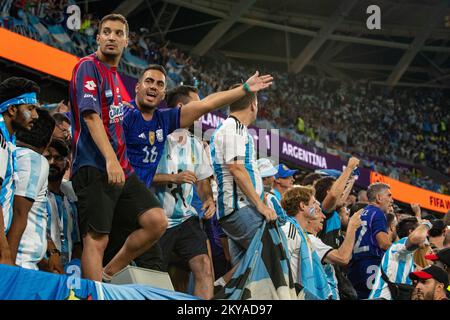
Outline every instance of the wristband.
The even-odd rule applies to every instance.
[[[248,84],[249,83],[244,83],[243,87],[244,91],[248,92],[249,94],[251,91]]]
[[[421,224],[427,226],[429,230],[432,229],[433,225],[428,221],[425,221],[421,222]]]

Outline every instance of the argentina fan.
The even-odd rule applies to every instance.
[[[278,311],[274,300],[332,301],[346,300],[356,304],[387,300],[449,300],[450,292],[450,80],[450,0],[214,0],[0,0],[0,300],[184,300],[165,310],[181,319],[229,316],[269,317]]]

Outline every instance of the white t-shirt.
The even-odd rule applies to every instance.
[[[73,193],[74,191],[70,191],[70,184],[66,184],[65,190],[61,187],[62,194],[55,194],[51,192],[48,193],[48,200],[47,204],[48,216],[48,232],[50,235],[52,240],[56,247],[61,253],[61,261],[64,266],[72,260],[72,256],[74,245],[81,242],[80,233],[78,223],[78,214],[76,204],[76,202],[67,195]]]
[[[175,174],[184,171],[189,171],[194,172],[198,180],[203,180],[213,175],[213,172],[210,161],[201,141],[184,129],[180,129],[169,135],[166,141],[163,153],[157,169],[156,174]],[[155,187],[155,193],[164,209],[167,216],[169,224],[169,229],[182,223],[191,217],[199,214],[192,205],[191,206],[194,192],[194,185],[187,183],[181,184],[171,184],[159,185]],[[183,139],[179,143],[179,137]]]
[[[406,247],[408,237],[404,237],[391,245],[385,253],[376,274],[374,284],[368,299],[374,299],[383,298],[388,300],[392,300],[391,292],[386,282],[382,278],[380,267],[382,267],[390,281],[396,283],[401,284],[412,285],[412,281],[408,275],[416,269],[414,262],[414,248],[410,250]]]
[[[264,193],[262,179],[257,164],[257,157],[253,138],[248,131],[247,127],[234,117],[230,116],[219,127],[212,136],[210,145],[212,162],[213,162],[214,173],[218,186],[217,214],[219,219],[237,210],[250,205],[251,201],[247,199],[247,196],[240,190],[228,168],[227,164],[236,161],[241,162],[244,166],[250,177],[252,185],[262,201],[264,198]]]
[[[300,256],[300,250],[302,241],[302,237],[299,234],[296,227],[289,221],[282,226],[282,231],[285,233],[287,241],[289,256],[290,254],[290,264],[292,272],[294,283],[300,283],[298,279]]]
[[[326,245],[321,239],[317,237],[312,234],[308,234],[312,244],[322,263],[323,264],[325,264],[324,259],[329,252],[333,250],[335,250],[330,246]]]
[[[37,264],[41,261],[45,254],[47,247],[47,239],[46,235],[47,223],[47,189],[49,169],[48,161],[41,155],[30,149],[21,147],[17,147],[16,151],[17,157],[17,167],[18,179],[16,182],[15,196],[21,196],[32,200],[33,204],[28,214],[27,225],[20,241],[16,258],[16,264],[24,268],[38,270]]]
[[[335,299],[339,299],[339,295],[337,286],[338,282],[333,265],[325,262],[324,260],[328,253],[335,249],[326,244],[319,238],[309,233],[309,239],[310,239],[314,249],[318,255],[321,261],[324,266],[324,270],[329,280],[328,282],[332,290],[336,295]]]
[[[286,237],[289,255],[290,255],[290,265],[294,282],[311,289],[314,287],[318,290],[323,291],[318,294],[322,294],[324,299],[328,298],[331,294],[330,282],[323,272],[322,267],[319,263],[319,255],[316,256],[315,249],[309,235],[307,233],[303,233],[304,238],[298,233],[303,231],[299,231],[291,221],[287,220],[285,224],[281,227]],[[306,279],[299,279],[299,268],[307,268],[304,270],[310,270],[314,274],[306,274],[302,273],[302,277],[306,275]],[[303,244],[302,241],[306,241],[306,246],[303,247],[309,251],[302,253],[302,248]],[[303,281],[307,281],[307,283],[302,283]]]

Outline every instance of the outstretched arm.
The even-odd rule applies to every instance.
[[[194,101],[190,102],[181,108],[180,115],[180,127],[184,128],[189,127],[198,119],[203,115],[230,104],[239,99],[245,96],[247,92],[243,85],[233,89],[212,94],[200,101]],[[268,87],[272,84],[273,76],[267,75],[259,76],[258,70],[253,76],[246,81],[247,90],[255,93]]]
[[[330,251],[326,256],[324,260],[326,263],[341,265],[345,266],[349,263],[352,256],[353,246],[354,248],[355,237],[356,231],[359,227],[361,225],[361,221],[360,217],[363,210],[361,209],[352,216],[349,222],[345,238],[341,246],[337,249]]]

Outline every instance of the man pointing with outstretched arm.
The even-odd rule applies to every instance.
[[[230,104],[250,93],[255,93],[270,86],[273,79],[270,75],[259,76],[258,71],[242,85],[233,89],[212,94],[199,101],[192,101],[186,104],[181,108],[177,107],[168,109],[158,109],[166,94],[166,70],[161,65],[149,65],[141,74],[135,89],[136,94],[135,100],[130,103],[134,108],[125,110],[124,125],[128,155],[132,166],[141,180],[150,188],[168,135],[179,128],[188,128],[203,115],[221,108]]]

